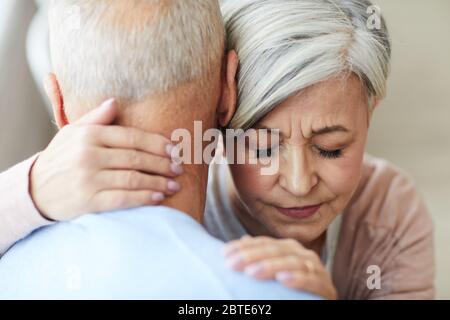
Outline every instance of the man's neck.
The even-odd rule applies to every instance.
[[[185,173],[176,180],[181,184],[182,189],[176,194],[166,199],[162,204],[163,205],[180,211],[190,216],[200,223],[203,223],[204,212],[205,208],[207,183],[208,183],[208,165],[185,165]]]
[[[193,82],[178,87],[166,93],[154,94],[138,102],[118,101],[121,109],[115,124],[126,127],[133,127],[145,131],[162,135],[170,139],[175,129],[180,128],[188,131],[195,138],[195,121],[201,120],[204,130],[215,127],[215,123],[217,99],[211,100],[216,94],[206,94],[198,89],[199,83]],[[208,178],[208,165],[190,165],[186,164],[182,175],[176,179],[181,185],[181,191],[167,198],[162,205],[184,212],[201,223],[203,219],[206,197],[206,193]],[[79,99],[70,103],[73,107],[69,108],[72,112],[70,119],[75,121],[95,105],[100,104],[100,100],[87,103]],[[211,89],[210,92],[216,92],[216,89]]]

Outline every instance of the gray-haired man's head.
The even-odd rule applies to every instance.
[[[104,99],[114,97],[124,104],[132,106],[141,104],[147,99],[158,99],[159,108],[155,106],[152,112],[161,111],[165,107],[161,103],[162,98],[169,104],[176,104],[181,99],[191,104],[196,103],[200,105],[218,101],[221,83],[221,70],[224,54],[224,28],[218,0],[57,0],[52,3],[49,15],[51,52],[53,67],[64,99],[65,111],[70,122],[95,106]],[[205,112],[199,110],[198,118]],[[197,108],[194,104],[189,108]]]

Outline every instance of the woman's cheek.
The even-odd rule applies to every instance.
[[[236,187],[241,197],[245,202],[250,201],[254,201],[258,199],[264,199],[266,194],[270,191],[274,184],[276,180],[276,175],[272,176],[261,175],[260,167],[256,165],[235,164],[230,166],[231,173]]]
[[[320,178],[334,195],[339,196],[346,196],[350,198],[357,186],[359,182],[362,170],[362,166],[364,153],[358,150],[354,150],[353,152],[349,152],[340,159],[332,160],[326,160],[327,164],[323,166],[323,168],[320,173]]]

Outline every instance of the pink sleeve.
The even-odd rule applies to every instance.
[[[35,206],[31,198],[29,191],[29,175],[32,167],[38,156],[38,154],[0,174],[0,193],[1,197],[0,202],[0,256],[6,252],[14,243],[25,237],[38,228],[51,224],[47,219],[43,218]]]
[[[412,179],[401,170],[385,160],[366,157],[360,186],[345,211],[337,250],[334,263],[333,278],[338,289],[340,298],[349,300],[394,299],[434,299],[435,295],[434,283],[435,273],[435,263],[433,237],[433,222],[423,199]]]

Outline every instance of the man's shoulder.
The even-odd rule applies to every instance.
[[[59,223],[39,229],[26,238],[19,242],[9,250],[3,259],[12,259],[11,256],[27,256],[37,261],[42,260],[38,257],[58,257],[59,261],[65,261],[65,257],[80,258],[93,257],[97,260],[101,258],[108,260],[108,256],[117,258],[121,256],[129,256],[131,252],[135,252],[145,244],[146,247],[156,250],[165,246],[174,246],[182,242],[181,238],[187,236],[202,237],[206,232],[194,219],[177,210],[161,206],[159,207],[144,207],[135,209],[109,212],[98,214],[88,214],[71,221]]]
[[[5,292],[5,297],[34,298],[150,298],[164,298],[188,296],[188,292],[197,281],[203,291],[214,284],[207,257],[212,260],[219,256],[218,248],[221,244],[211,238],[196,221],[180,212],[169,208],[161,207],[153,207],[105,213],[97,215],[87,215],[70,222],[59,223],[39,230],[17,244],[3,257],[0,266],[0,280],[11,293]],[[67,286],[74,278],[81,284],[73,290]],[[184,281],[188,286],[182,289],[170,284],[172,282],[180,284]],[[29,279],[22,283],[20,279],[25,277]]]
[[[143,233],[153,230],[164,230],[164,226],[179,227],[192,229],[198,229],[199,224],[193,219],[186,214],[178,210],[162,206],[151,206],[132,209],[107,212],[95,214],[87,214],[71,221],[62,222],[40,229],[32,237],[43,236],[50,236],[55,235],[59,237],[61,233],[68,235],[82,236],[91,233],[95,233],[95,239],[88,238],[94,240],[99,240],[102,236],[110,238],[123,233],[135,232],[140,229]],[[147,233],[148,237],[153,233]]]
[[[244,274],[231,271],[227,267],[221,250],[223,243],[209,235],[201,225],[191,218],[178,211],[162,207],[154,207],[85,216],[72,222],[62,223],[40,230],[13,248],[0,265],[0,278],[11,293],[4,292],[5,297],[34,298],[97,298],[199,299],[311,299],[309,295],[284,288],[274,281],[262,282],[250,278]],[[27,281],[21,282],[28,273]]]
[[[127,223],[136,221],[136,225],[140,225],[140,223],[148,221],[154,223],[176,221],[185,224],[196,224],[195,220],[186,214],[178,210],[163,206],[149,206],[147,207],[142,207],[131,209],[114,211],[97,214],[88,214],[70,222],[70,224],[79,225],[87,225],[99,223]],[[127,224],[124,226],[128,226],[131,224]]]

